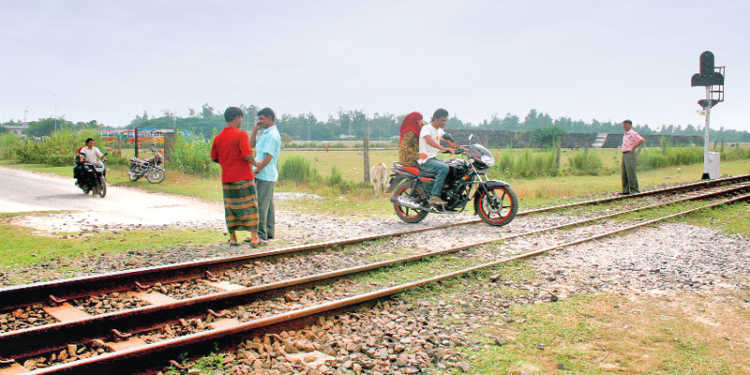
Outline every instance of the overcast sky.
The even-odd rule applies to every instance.
[[[22,119],[27,108],[29,120],[58,114],[75,121],[97,120],[115,126],[124,125],[144,110],[158,115],[166,109],[182,115],[206,102],[222,111],[227,105],[248,104],[273,107],[278,114],[311,112],[323,120],[340,109],[399,114],[417,110],[428,115],[441,106],[462,119],[474,122],[509,112],[523,117],[532,107],[556,117],[618,121],[631,117],[637,124],[703,123],[696,100],[706,95],[702,88],[690,88],[689,77],[698,70],[698,55],[707,48],[715,52],[717,65],[727,65],[727,101],[714,109],[711,126],[750,130],[746,104],[750,102],[749,1],[698,1],[296,1],[72,1],[0,0],[0,120]]]

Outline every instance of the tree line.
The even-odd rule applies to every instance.
[[[370,115],[358,110],[336,112],[323,121],[311,113],[291,114],[277,114],[277,123],[281,132],[285,133],[295,140],[321,141],[339,139],[344,136],[360,139],[369,131],[370,139],[383,140],[398,136],[400,125],[404,115],[374,113]],[[456,117],[449,118],[447,129],[469,128],[542,133],[618,133],[623,131],[620,122],[601,122],[595,119],[590,121],[578,120],[563,116],[556,118],[532,108],[523,118],[509,113],[502,117],[495,115],[476,124],[463,121]],[[224,126],[223,113],[204,103],[200,110],[190,109],[187,116],[181,117],[167,110],[155,116],[145,112],[137,115],[126,128],[176,128],[209,139]],[[47,136],[56,128],[102,128],[106,126],[95,121],[74,123],[63,119],[46,118],[30,122],[26,134],[32,136]],[[703,135],[703,127],[691,125],[669,124],[657,126],[646,124],[635,124],[634,128],[639,132],[645,134],[690,135]],[[711,130],[711,138],[728,142],[750,142],[750,132],[720,128]],[[253,105],[242,105],[246,115],[246,129],[250,128],[260,107]],[[3,125],[17,125],[21,122],[0,123],[0,133]],[[423,113],[428,121],[430,113]]]

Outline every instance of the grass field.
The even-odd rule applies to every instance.
[[[350,150],[312,151],[298,150],[291,148],[282,150],[279,161],[280,167],[289,157],[300,156],[311,161],[321,176],[326,177],[330,176],[331,169],[335,166],[345,179],[356,182],[364,180],[363,150]],[[616,149],[590,149],[589,152],[600,157],[605,170],[612,171],[618,171],[620,160],[620,152]],[[398,150],[370,150],[370,166],[380,162],[384,163],[390,168],[393,162],[398,160]],[[561,149],[561,168],[567,167],[570,156],[583,150]],[[550,152],[537,149],[510,149],[514,153],[522,153],[527,150],[536,153]],[[123,149],[122,154],[123,158],[128,159],[133,155],[133,149]],[[140,152],[141,158],[149,158],[154,154],[146,148]],[[501,152],[508,151],[505,149],[491,149],[498,161]],[[455,157],[441,153],[440,158],[445,159]],[[492,176],[500,179],[503,176]],[[462,156],[454,156],[460,158]]]
[[[621,186],[620,175],[606,176],[569,176],[528,179],[507,179],[518,195],[523,208],[561,202],[577,197],[593,194],[618,191]],[[284,182],[277,185],[277,191],[304,191],[321,195],[325,199],[297,201],[293,203],[296,207],[320,212],[356,214],[362,215],[375,214],[390,214],[393,210],[385,195],[376,198],[370,190],[359,190],[345,194],[326,186],[317,185],[313,186]],[[107,176],[110,184],[141,188],[146,190],[194,196],[213,201],[220,201],[222,197],[219,179],[194,176],[188,175],[168,169],[166,181],[161,184],[150,184],[145,181],[130,182],[127,177],[127,169],[123,166],[113,166]],[[703,169],[701,164],[687,166],[663,168],[639,173],[639,181],[642,189],[647,189],[666,184],[684,183],[699,180]],[[357,151],[331,153],[303,152],[288,152],[285,158],[295,154],[303,154],[318,155],[318,169],[322,175],[326,166],[336,166],[343,174],[345,170],[350,176],[360,171],[352,160],[357,158]],[[52,167],[41,165],[19,164],[3,161],[0,165],[59,175],[69,177],[72,173],[72,167]],[[721,163],[722,175],[750,174],[750,163],[746,159]],[[372,153],[384,161],[389,156],[390,152]]]

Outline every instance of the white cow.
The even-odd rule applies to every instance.
[[[370,181],[373,186],[375,195],[377,195],[385,191],[387,187],[388,170],[385,164],[381,162],[382,163],[378,163],[371,167],[370,172]]]

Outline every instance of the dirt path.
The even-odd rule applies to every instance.
[[[52,215],[38,216],[23,216],[14,221],[17,224],[51,232],[76,232],[87,226],[127,226],[131,227],[144,226],[148,227],[163,226],[223,227],[223,209],[221,205],[187,197],[158,193],[151,193],[136,189],[123,187],[108,187],[108,193],[105,199],[83,194],[74,184],[73,178],[67,178],[0,167],[0,173],[3,177],[0,186],[0,212],[51,211],[49,210],[76,211]]]

